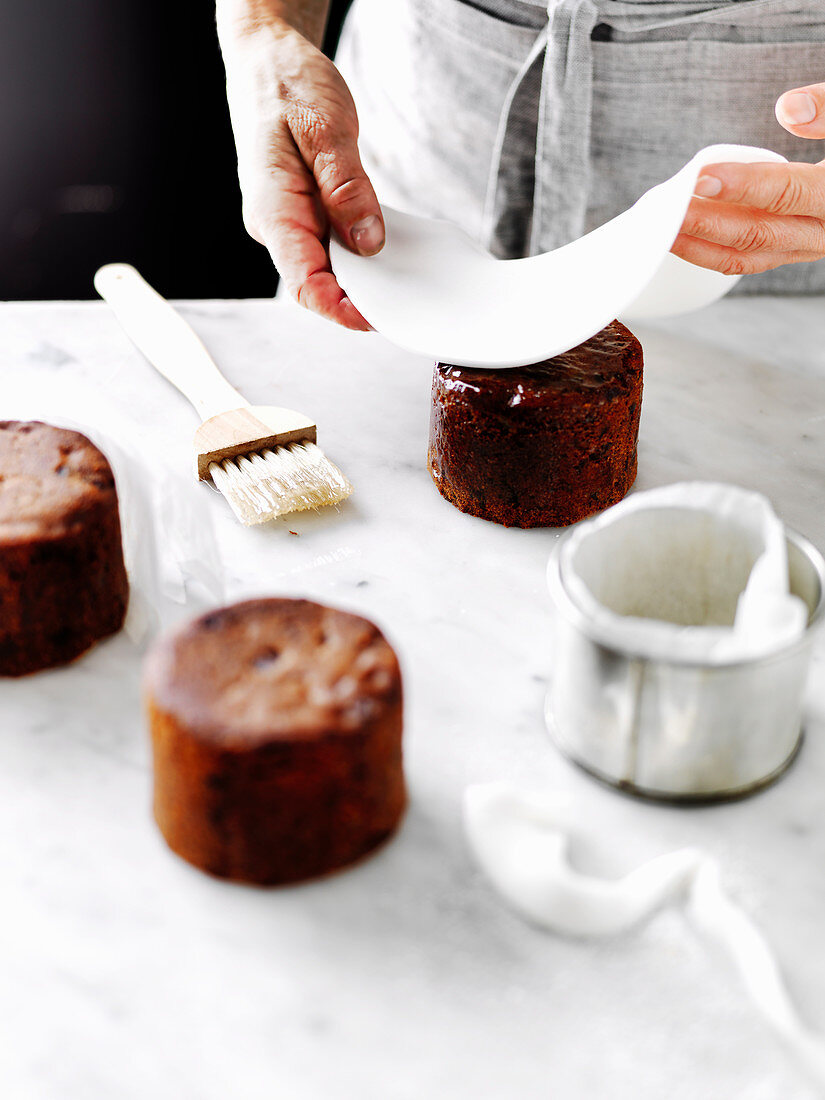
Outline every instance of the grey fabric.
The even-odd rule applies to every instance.
[[[384,201],[419,212],[452,219],[500,256],[515,256],[557,248],[625,210],[643,191],[672,174],[705,144],[733,141],[772,148],[793,160],[814,162],[825,158],[825,142],[795,138],[777,124],[772,109],[778,96],[789,88],[825,80],[825,2],[793,0],[536,0],[357,0],[343,35],[338,59],[358,105],[364,161]],[[825,291],[825,262],[791,265],[741,281],[738,291]]]

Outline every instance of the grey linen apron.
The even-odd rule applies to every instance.
[[[361,154],[381,200],[407,210],[451,219],[500,257],[544,252],[571,241],[629,207],[645,190],[673,174],[702,147],[717,142],[737,142],[774,149],[793,161],[825,160],[825,142],[797,139],[774,119],[774,101],[787,89],[825,81],[825,0],[536,0],[355,0],[336,59],[355,97],[361,124]],[[790,265],[740,281],[735,292],[825,292],[825,261]]]

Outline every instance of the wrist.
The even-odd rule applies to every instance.
[[[223,50],[265,37],[270,40],[282,38],[296,33],[320,49],[326,27],[331,0],[216,0],[216,17],[219,39]]]
[[[278,10],[279,5],[268,0],[216,0],[216,21],[220,45],[224,53],[260,40],[263,37],[278,38],[292,30]]]

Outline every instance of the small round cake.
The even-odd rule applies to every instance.
[[[566,526],[619,501],[632,486],[637,470],[637,440],[641,405],[643,356],[640,343],[626,327],[616,321],[573,350],[537,364],[503,370],[461,367],[438,363],[434,373],[428,466],[440,494],[462,511],[509,527]]]
[[[123,557],[117,494],[112,471],[106,457],[82,434],[37,422],[6,422],[0,422],[0,676],[18,676],[68,662],[122,626],[128,601],[128,584]]]
[[[377,627],[363,618],[305,600],[269,598],[243,602],[205,614],[161,639],[146,658],[144,688],[154,755],[154,814],[171,850],[213,875],[263,885],[290,883],[336,870],[368,853],[394,832],[407,802],[402,767],[402,686],[397,657]]]

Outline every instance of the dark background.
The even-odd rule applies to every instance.
[[[266,251],[250,239],[243,228],[234,149],[224,93],[225,78],[218,46],[212,5],[149,0],[0,0],[0,299],[93,299],[92,275],[101,264],[114,261],[132,262],[167,298],[271,296],[277,281]],[[332,53],[349,0],[334,0],[325,49]]]

